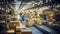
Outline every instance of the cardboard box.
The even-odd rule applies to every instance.
[[[16,21],[16,18],[11,18],[11,21]]]
[[[20,26],[20,21],[10,21],[9,26],[10,29],[15,29],[17,27],[15,26]]]
[[[54,21],[52,17],[48,16],[46,16],[46,18],[47,24],[52,25]]]
[[[15,34],[15,30],[14,29],[10,29],[6,31],[6,34]]]
[[[42,25],[42,21],[40,20],[36,20],[38,19],[34,20],[35,22],[35,24],[40,25]]]
[[[21,21],[23,19],[16,17],[18,18],[11,18],[11,21]]]
[[[30,30],[21,30],[21,34],[32,34],[32,31]]]
[[[15,29],[17,27],[13,24],[15,23],[9,23],[9,28],[11,29]]]
[[[22,22],[18,21],[10,21],[10,23],[14,24],[16,26],[20,26],[20,23]]]
[[[19,32],[24,29],[27,28],[22,26],[23,27],[20,26],[16,26],[16,31]]]
[[[27,20],[26,22],[26,26],[33,26],[34,22],[33,20]]]
[[[16,32],[16,34],[21,34],[21,32]]]

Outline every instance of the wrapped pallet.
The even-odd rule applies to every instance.
[[[26,21],[26,26],[33,26],[34,22],[34,21],[30,19]]]

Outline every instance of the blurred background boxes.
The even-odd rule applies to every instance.
[[[4,15],[0,15],[0,20],[5,21],[6,20],[6,16]]]

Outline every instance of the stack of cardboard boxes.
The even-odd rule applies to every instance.
[[[41,18],[42,19],[40,15],[42,13],[42,10],[39,10],[39,11],[31,11],[31,10],[26,10],[21,12],[25,17],[30,18],[28,20],[26,20],[26,26],[33,26],[33,24],[36,24],[39,25],[40,24],[40,25],[42,24]],[[39,19],[39,20],[36,20],[36,19]],[[34,18],[35,18],[35,21]],[[41,12],[40,12],[41,11]],[[38,22],[39,21],[39,22]],[[38,24],[37,23],[38,23]]]
[[[10,29],[6,31],[9,31],[10,29],[12,29],[16,31],[14,32],[15,34],[29,34],[30,33],[30,34],[33,34],[31,33],[32,31],[26,30],[26,27],[22,25],[21,20],[20,18],[18,19],[18,17],[15,18],[12,18],[12,16],[19,15],[20,13],[19,11],[17,12],[12,13],[11,20],[9,24]],[[24,12],[21,12],[24,15]],[[20,16],[19,16],[20,17]],[[17,19],[18,19],[18,20]],[[20,19],[20,20],[19,19]],[[24,31],[25,30],[25,31]],[[12,33],[12,32],[11,32]]]

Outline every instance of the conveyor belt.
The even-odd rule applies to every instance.
[[[43,34],[43,33],[34,27],[28,27],[25,29],[32,30],[32,34]]]
[[[46,34],[60,34],[58,32],[48,27],[43,25],[41,26],[35,25],[35,27],[41,31]]]
[[[32,34],[43,34],[43,33],[34,27],[26,27],[26,29],[31,30],[32,30]],[[26,21],[25,20],[29,18],[25,18],[24,22],[23,20],[22,23],[22,24],[26,26]]]
[[[53,25],[43,24],[46,26],[52,28],[52,29],[57,31],[60,32],[60,27],[52,26]]]
[[[38,31],[43,32],[45,34],[59,34],[59,33],[51,28],[44,25],[38,26],[39,25],[35,25],[35,27],[30,27],[26,29],[31,29],[33,33],[34,34],[35,32],[38,33]],[[24,21],[21,23],[24,25],[26,25],[26,22]],[[37,28],[37,29],[36,30],[36,28]]]

